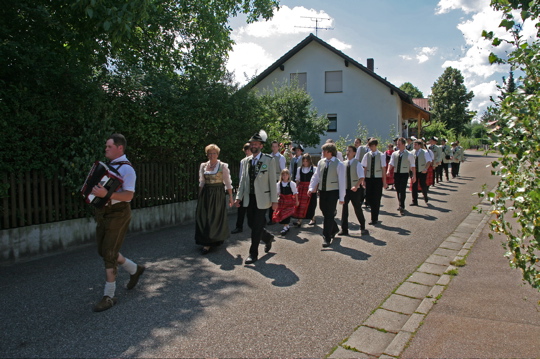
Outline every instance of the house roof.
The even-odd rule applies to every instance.
[[[422,111],[428,111],[418,106],[414,103],[409,95],[377,74],[350,57],[314,35],[311,34],[280,58],[248,84],[249,88],[253,87],[278,68],[300,51],[306,46],[313,41],[328,49],[330,51],[343,58],[345,62],[354,66],[385,85],[389,88],[397,93],[403,101],[421,109]]]
[[[431,110],[430,109],[429,100],[428,98],[413,98],[413,103],[419,107],[427,111]]]

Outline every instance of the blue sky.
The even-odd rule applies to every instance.
[[[246,25],[244,17],[232,19],[233,39],[237,42],[229,56],[228,69],[235,72],[237,82],[244,83],[245,79],[261,72],[315,30],[307,28],[315,25],[314,21],[306,17],[330,18],[320,22],[319,27],[330,27],[334,30],[319,30],[318,37],[365,65],[367,58],[375,58],[375,72],[397,86],[409,81],[421,90],[426,98],[431,92],[431,87],[447,66],[458,68],[464,76],[467,89],[476,93],[469,109],[479,111],[479,117],[490,104],[489,97],[498,95],[496,85],[502,83],[502,76],[508,77],[508,67],[488,64],[489,53],[495,50],[480,36],[483,29],[502,35],[503,31],[497,28],[501,20],[501,14],[494,12],[489,6],[489,0],[331,0],[282,0],[272,20]],[[510,49],[503,47],[494,51],[500,54]],[[535,31],[526,27],[524,32]]]

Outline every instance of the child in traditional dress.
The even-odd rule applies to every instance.
[[[278,209],[273,213],[272,222],[283,224],[284,226],[281,232],[281,235],[286,235],[289,231],[289,225],[296,206],[298,206],[298,200],[296,183],[290,181],[290,171],[284,168],[281,172],[281,178],[277,185],[277,193],[279,198],[278,203]]]
[[[302,225],[302,219],[310,219],[309,225],[315,225],[315,213],[317,205],[317,193],[315,192],[308,196],[309,185],[316,168],[313,165],[310,154],[303,154],[302,167],[298,169],[296,180],[298,191],[299,204],[295,209],[293,217],[299,220],[293,224],[299,227]]]

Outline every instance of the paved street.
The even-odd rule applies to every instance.
[[[321,247],[322,218],[318,212],[318,225],[314,227],[293,228],[284,239],[277,236],[272,251],[253,265],[243,266],[249,247],[249,230],[232,236],[224,247],[203,257],[194,243],[194,224],[128,236],[122,253],[148,267],[135,290],[123,290],[129,276],[121,269],[117,289],[118,305],[103,313],[92,313],[92,304],[102,297],[104,278],[101,260],[92,246],[8,267],[0,267],[0,300],[3,304],[0,319],[4,326],[0,339],[0,356],[8,357],[324,357],[339,343],[350,335],[391,292],[437,249],[480,201],[472,193],[480,190],[483,183],[491,190],[497,182],[486,167],[496,156],[485,157],[482,152],[467,151],[468,161],[462,164],[461,177],[432,188],[429,208],[420,200],[420,207],[409,207],[405,216],[398,215],[395,191],[385,191],[380,224],[375,227],[368,225],[370,235],[361,237],[355,218],[350,230],[351,236],[337,238],[328,250]],[[269,228],[277,234],[282,226],[274,225]],[[232,230],[236,218],[233,214],[229,222]],[[406,204],[412,202],[409,191]]]

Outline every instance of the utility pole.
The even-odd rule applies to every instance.
[[[335,28],[323,27],[319,27],[319,23],[324,20],[331,20],[331,18],[314,17],[302,16],[300,17],[304,18],[308,18],[315,22],[315,26],[307,27],[309,26],[296,26],[294,27],[302,28],[306,28],[315,29],[316,33],[317,38],[318,36],[318,30],[332,30]]]

